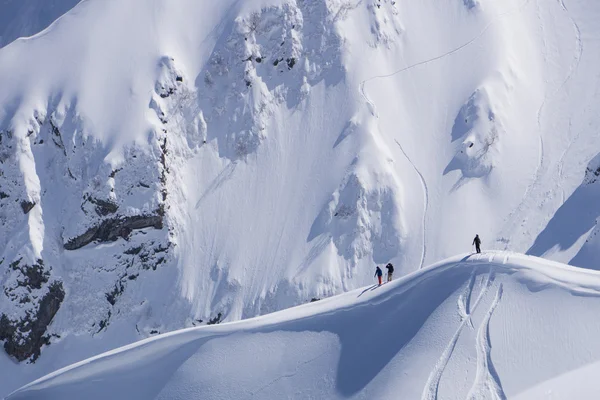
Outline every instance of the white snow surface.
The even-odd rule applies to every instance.
[[[0,48],[19,38],[31,36],[38,33],[46,28],[62,15],[78,4],[82,0],[0,0]]]
[[[19,363],[0,351],[0,391],[0,397],[52,371],[97,354],[161,333],[204,324],[213,317],[235,322],[348,291],[348,296],[298,309],[316,311],[356,297],[354,290],[371,282],[374,264],[393,262],[400,276],[469,248],[475,232],[482,237],[484,248],[522,252],[590,269],[599,269],[600,163],[600,24],[600,2],[593,0],[218,0],[131,0],[39,1],[28,18],[21,8],[36,2],[0,1],[0,16],[15,22],[0,26],[0,99],[0,314],[15,322],[36,314],[53,284],[61,283],[66,295],[45,334],[48,342],[38,359]],[[459,368],[443,368],[447,336],[422,336],[434,344],[412,348],[422,354],[415,366],[401,363],[399,375],[416,378],[415,384],[370,386],[369,382],[392,379],[378,357],[364,378],[349,364],[331,371],[344,354],[342,337],[316,326],[310,339],[294,331],[266,340],[257,335],[247,339],[254,358],[267,357],[259,350],[270,344],[280,356],[296,340],[307,343],[287,372],[325,352],[313,367],[322,373],[307,390],[341,396],[392,396],[382,388],[407,391],[407,398],[420,398],[437,362],[441,388]],[[485,356],[486,339],[478,333],[489,312],[492,327],[511,302],[502,301],[497,279],[482,303],[478,322],[471,331],[468,306],[461,308],[474,365],[455,393],[477,395],[482,388],[514,395],[560,374],[583,367],[583,357],[556,360],[535,345],[507,355],[494,364],[503,380],[499,385]],[[75,246],[73,241],[111,218],[160,217],[163,228],[145,226],[112,239]],[[461,320],[443,294],[464,284],[458,277],[454,288],[421,285],[423,292],[411,296],[435,296],[448,310],[421,314],[398,303],[395,307],[408,318]],[[232,325],[178,334],[183,358],[210,333],[226,332]],[[581,297],[560,296],[561,318],[585,318],[594,308],[565,309]],[[226,351],[240,349],[231,337],[214,338],[200,348],[217,364],[224,361],[211,346],[221,340]],[[550,324],[558,318],[550,307],[529,322],[515,314],[514,332],[525,334],[518,324]],[[40,264],[45,284],[23,285],[28,267]],[[511,295],[540,299],[555,289],[532,294],[508,283]],[[253,389],[283,393],[284,377],[271,385],[267,380]],[[350,361],[361,360],[367,345],[350,350]],[[538,356],[552,365],[548,371],[537,368]],[[581,336],[597,331],[591,317]],[[532,375],[519,384],[519,374],[529,367]],[[280,365],[270,358],[263,362],[280,373]],[[538,306],[514,302],[514,310]],[[484,272],[476,274],[474,286],[480,285]],[[501,370],[516,368],[512,379]],[[205,382],[227,378],[206,375]],[[351,343],[363,340],[349,332]]]
[[[59,370],[28,385],[8,396],[7,400],[28,399],[171,399],[309,399],[535,399],[595,399],[598,392],[597,374],[600,357],[600,343],[596,340],[600,332],[600,273],[505,251],[498,251],[454,257],[380,287],[374,285],[310,304],[239,322],[193,328],[165,334],[123,347]]]

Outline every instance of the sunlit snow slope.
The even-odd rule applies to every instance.
[[[82,0],[0,0],[0,48],[8,44],[18,38],[31,36],[38,33],[49,26],[53,22],[81,1]]]
[[[80,3],[59,1],[39,3],[69,11],[51,24],[41,16],[15,23],[31,32],[50,26],[32,37],[14,41],[0,49],[0,343],[0,371],[0,396],[63,366],[122,345],[176,329],[252,317],[358,288],[371,282],[374,264],[393,262],[399,276],[461,251],[468,251],[475,232],[481,235],[484,248],[520,251],[597,270],[600,251],[596,225],[600,192],[600,113],[600,2],[593,0],[216,0],[87,0]],[[0,1],[0,15],[14,22],[28,2]],[[9,37],[8,25],[0,27],[0,36]]]
[[[41,379],[14,393],[9,399],[170,399],[309,399],[341,399],[346,398],[389,399],[595,399],[600,386],[592,374],[598,372],[600,321],[600,274],[532,257],[506,252],[490,252],[452,258],[381,287],[371,286],[318,302],[245,321],[213,327],[192,328],[149,339],[76,364]]]

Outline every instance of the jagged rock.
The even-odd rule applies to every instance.
[[[110,179],[111,178],[115,178],[116,174],[122,170],[122,168],[118,168],[114,170],[109,174]]]
[[[89,197],[89,201],[96,206],[95,211],[100,216],[105,216],[116,213],[118,209],[118,205],[110,201],[106,200],[98,199],[93,197]]]
[[[27,201],[23,200],[20,204],[24,214],[28,214],[33,208],[36,204],[35,202]]]
[[[207,322],[207,325],[219,324],[221,322],[222,314],[220,311],[217,316],[211,319]]]
[[[85,246],[93,241],[106,242],[115,241],[120,238],[127,238],[132,231],[134,230],[152,227],[156,229],[162,229],[163,225],[162,216],[158,215],[141,215],[137,216],[121,217],[107,219],[101,222],[100,224],[90,228],[83,234],[71,239],[63,247],[68,250],[75,250]]]
[[[124,287],[121,281],[119,281],[115,286],[111,292],[110,293],[106,293],[106,298],[109,303],[114,306],[116,303],[117,298],[123,293],[124,289]]]
[[[21,266],[19,265],[21,260],[19,260],[11,264],[11,268],[16,271],[19,270],[24,277],[24,280],[19,280],[19,286],[26,287],[31,290],[34,289],[41,289],[43,284],[48,282],[50,275],[48,271],[44,269],[43,261],[38,259],[37,263],[31,266],[27,265]]]
[[[110,323],[110,319],[112,315],[112,313],[109,309],[107,317],[99,322],[99,328],[97,332],[97,333],[108,327],[108,326]]]
[[[131,255],[136,255],[140,253],[143,248],[143,244],[139,246],[130,248],[124,251],[124,254]]]
[[[293,57],[291,57],[286,60],[288,67],[288,69],[292,69],[296,63],[296,59]]]
[[[55,315],[64,299],[65,293],[61,282],[57,281],[51,284],[47,293],[42,299],[35,315],[30,315],[20,320],[12,321],[4,313],[0,317],[0,340],[5,340],[4,347],[6,353],[19,361],[24,361],[30,358],[34,361],[40,356],[42,346],[49,343],[49,337],[45,334],[48,327]]]

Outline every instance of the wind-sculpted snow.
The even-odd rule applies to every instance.
[[[352,397],[387,399],[434,399],[453,398],[494,399],[517,398],[538,398],[545,388],[560,388],[558,399],[568,399],[571,393],[584,394],[580,399],[594,398],[595,379],[581,379],[589,374],[587,366],[600,358],[600,347],[595,339],[600,332],[600,323],[595,316],[600,310],[600,274],[510,252],[491,252],[454,257],[409,275],[402,279],[379,287],[370,286],[317,302],[249,320],[212,327],[192,328],[163,335],[115,350],[57,371],[28,385],[9,396],[6,400],[79,398],[94,399],[146,399],[229,398],[244,399],[317,398],[340,399]]]
[[[393,186],[386,186],[386,175],[373,179],[366,179],[356,174],[351,174],[343,183],[343,187],[333,195],[333,199],[329,202],[315,222],[308,239],[312,240],[319,235],[330,232],[333,242],[338,250],[338,254],[353,261],[354,265],[367,256],[372,257],[376,263],[384,263],[398,255],[402,245],[402,234],[403,230],[401,213],[398,207],[400,200],[396,199],[398,189]],[[375,188],[365,187],[365,183],[373,180],[379,182],[379,187]],[[394,185],[391,181],[388,185]]]
[[[494,160],[498,157],[496,153],[502,130],[502,124],[498,120],[490,102],[490,96],[485,88],[481,88],[471,95],[468,101],[461,109],[454,122],[452,129],[452,142],[461,140],[457,154],[443,172],[447,173],[456,169],[460,169],[464,178],[478,178],[488,175],[493,167]]]
[[[155,0],[43,2],[13,0],[0,5],[0,16],[14,21],[1,29],[0,63],[0,340],[6,351],[1,353],[0,396],[59,367],[126,344],[177,329],[250,318],[351,290],[371,283],[375,264],[394,263],[398,277],[469,247],[476,232],[485,247],[529,252],[595,269],[598,256],[596,173],[600,123],[598,85],[600,4],[596,1],[470,0],[443,1],[347,0]],[[508,392],[501,365],[494,360],[494,320],[501,314],[510,288],[505,284],[498,304],[490,315],[491,348],[479,315],[492,309],[487,296],[476,309],[465,301],[448,315],[465,320],[462,328],[454,326],[409,398],[443,392],[456,350],[467,333],[472,336],[472,356],[486,370],[466,381],[461,395]],[[337,339],[331,334],[281,375],[251,390],[257,397],[284,383],[303,366],[326,362],[319,355]],[[358,393],[366,378],[357,376],[340,393]],[[476,298],[482,274],[477,273],[468,298]],[[282,349],[295,339],[286,337],[277,343]],[[13,41],[15,35],[36,35]]]

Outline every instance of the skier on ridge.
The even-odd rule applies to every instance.
[[[473,242],[474,246],[475,245],[477,254],[478,253],[481,253],[480,244],[481,246],[481,240],[478,235],[477,233],[474,239]]]
[[[377,276],[379,285],[382,285],[382,277],[383,273],[381,269],[377,265],[375,275],[373,276]]]
[[[391,282],[392,280],[392,275],[394,271],[394,268],[392,264],[390,263],[389,262],[386,266],[386,267],[388,271],[387,278],[387,282]]]

